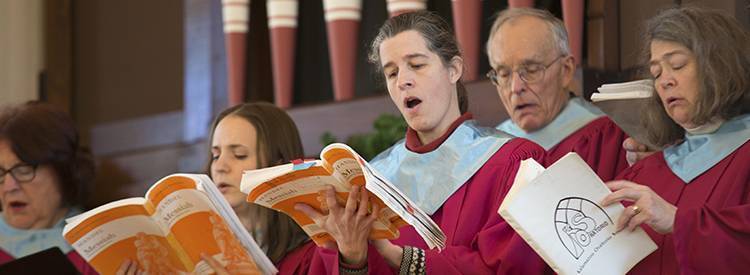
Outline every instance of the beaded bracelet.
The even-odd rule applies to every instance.
[[[403,254],[402,258],[401,265],[399,272],[400,275],[407,275],[416,274],[420,275],[425,274],[425,251],[421,249],[408,246],[403,247]]]
[[[344,263],[343,259],[339,253],[339,273],[342,274],[352,275],[367,274],[368,272],[368,266],[366,261],[363,266],[359,267],[356,267],[350,266]]]

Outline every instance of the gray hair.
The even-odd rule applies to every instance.
[[[643,38],[641,58],[642,64],[647,65],[651,55],[650,45],[653,40],[674,42],[688,48],[696,58],[699,87],[699,92],[694,106],[691,112],[693,114],[692,123],[701,125],[717,117],[727,120],[742,114],[750,113],[750,78],[747,73],[747,68],[750,68],[750,33],[742,27],[736,19],[720,12],[693,7],[683,7],[664,10],[647,22]],[[650,139],[654,144],[661,145],[669,144],[683,137],[685,131],[668,116],[658,95],[654,94],[642,118]]]
[[[528,16],[538,18],[547,24],[554,40],[554,44],[561,55],[570,55],[570,49],[567,31],[562,21],[546,10],[543,10],[531,8],[509,8],[498,13],[490,30],[489,38],[486,44],[486,50],[488,55],[490,55],[491,49],[491,43],[500,27],[504,24],[519,18]]]

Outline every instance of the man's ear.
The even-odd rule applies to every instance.
[[[454,84],[458,82],[458,81],[462,76],[464,72],[464,61],[462,57],[458,56],[454,56],[448,65],[450,81]]]
[[[570,87],[575,76],[576,68],[575,58],[571,54],[562,58],[561,63],[562,83],[564,87],[570,88]]]

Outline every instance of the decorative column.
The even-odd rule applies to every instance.
[[[275,104],[281,108],[287,108],[291,107],[293,97],[294,69],[294,63],[296,40],[295,34],[296,34],[298,10],[298,0],[268,0],[267,4],[268,24],[270,34],[274,85],[274,96]]]
[[[228,96],[229,106],[240,104],[244,101],[246,82],[245,74],[246,68],[246,37],[248,28],[249,16],[249,8],[250,0],[222,0],[223,12],[223,18],[229,79],[228,80],[229,92]]]
[[[425,10],[427,4],[427,0],[387,0],[387,9],[391,18],[392,17],[405,13],[416,11]]]
[[[457,38],[460,46],[463,52],[465,71],[463,78],[464,81],[473,81],[478,78],[480,39],[480,26],[482,15],[482,5],[481,0],[452,0],[453,19]]]
[[[518,8],[527,7],[532,8],[534,5],[534,0],[508,0],[508,4],[509,8]]]
[[[562,0],[563,16],[563,20],[569,36],[569,42],[572,54],[575,58],[576,65],[581,64],[582,52],[583,17],[584,5],[584,0]]]
[[[349,100],[354,97],[356,61],[358,30],[361,13],[362,0],[323,0],[324,7],[330,57],[334,90],[334,100],[339,101]]]

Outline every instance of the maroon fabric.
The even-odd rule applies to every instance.
[[[750,267],[750,141],[746,143],[688,184],[672,173],[664,160],[663,154],[659,153],[640,161],[630,168],[625,170],[618,178],[628,180],[648,186],[663,198],[677,207],[673,234],[660,235],[647,226],[642,226],[658,246],[657,250],[642,261],[631,270],[630,274],[746,274]]]
[[[628,137],[616,124],[607,117],[601,117],[591,122],[582,128],[567,137],[557,145],[548,150],[544,165],[546,168],[570,152],[577,152],[599,176],[604,181],[608,181],[613,179],[628,166],[626,158],[626,152],[622,146],[623,141]]]
[[[437,139],[425,145],[423,145],[416,131],[409,127],[406,133],[405,144],[406,148],[413,152],[418,153],[426,153],[434,150],[442,144],[455,130],[459,126],[466,120],[472,119],[472,114],[468,112],[462,115],[451,124],[446,133]]]
[[[400,231],[400,236],[394,243],[401,246],[407,245],[426,249],[426,270],[428,274],[539,274],[552,272],[542,260],[500,216],[497,210],[513,182],[521,160],[533,158],[542,163],[544,149],[529,140],[515,138],[504,145],[487,161],[473,177],[460,188],[431,216],[447,236],[447,246],[443,251],[427,250],[426,244],[411,226],[403,227]],[[338,274],[338,251],[319,248],[312,263],[311,274]],[[391,268],[372,246],[368,251],[368,270],[370,274],[391,274],[398,272]]]
[[[98,274],[93,267],[88,264],[76,251],[71,251],[66,255],[71,262],[78,270],[82,275],[96,275]],[[11,261],[15,259],[15,258],[6,252],[0,249],[0,265]]]
[[[15,259],[15,258],[6,252],[4,250],[0,249],[0,264],[3,264],[11,261]]]
[[[310,267],[311,262],[316,252],[317,247],[314,242],[308,240],[308,242],[300,246],[286,255],[280,262],[276,264],[279,274],[308,274]]]

